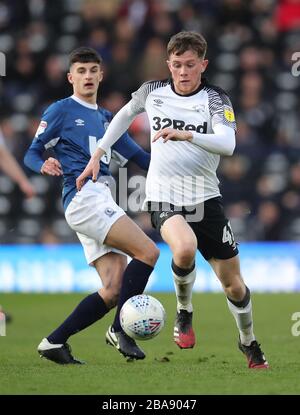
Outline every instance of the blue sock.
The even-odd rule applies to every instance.
[[[152,272],[154,268],[151,266],[137,259],[133,259],[128,265],[123,275],[121,290],[119,297],[118,305],[114,321],[112,325],[113,329],[118,332],[122,330],[119,317],[121,309],[126,300],[135,295],[142,294],[147,284],[149,277]]]
[[[109,310],[106,305],[104,301],[101,297],[98,292],[91,294],[82,300],[75,309],[65,321],[54,331],[47,337],[48,341],[53,344],[64,344],[70,336],[84,329],[92,324],[104,316]]]

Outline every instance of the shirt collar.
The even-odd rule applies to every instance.
[[[73,95],[70,97],[78,103],[90,109],[96,110],[98,109],[98,105],[96,104],[91,104],[86,102],[74,95]]]
[[[204,87],[207,82],[206,78],[204,77],[202,77],[201,80],[201,82],[198,88],[194,91],[190,93],[185,95],[177,93],[175,90],[174,84],[172,78],[170,82],[172,91],[177,95],[184,97],[188,97],[196,94]]]

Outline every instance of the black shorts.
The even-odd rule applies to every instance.
[[[177,214],[182,215],[187,221],[193,230],[197,239],[198,249],[204,258],[208,260],[212,258],[223,259],[228,259],[237,255],[238,251],[232,230],[228,219],[225,215],[221,197],[215,197],[204,202],[204,206],[200,206],[199,211],[203,210],[203,214],[200,219],[195,221],[193,217],[193,211],[183,207],[177,207],[160,203],[153,202],[149,202],[148,205],[151,215],[152,226],[160,232],[161,227],[167,219]]]

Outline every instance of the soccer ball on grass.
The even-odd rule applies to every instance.
[[[137,295],[130,298],[124,303],[120,312],[120,322],[123,329],[127,335],[136,340],[148,340],[158,335],[164,326],[166,318],[166,314],[163,306],[157,299],[149,295],[141,294],[142,295]]]

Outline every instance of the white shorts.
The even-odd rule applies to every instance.
[[[117,252],[125,255],[124,253],[103,243],[111,227],[121,216],[125,215],[125,211],[116,204],[112,197],[109,187],[103,183],[98,182],[94,183],[90,180],[82,187],[81,191],[77,192],[65,211],[65,216],[68,224],[76,233],[83,247],[86,259],[88,264],[92,265],[93,261],[109,252]]]

